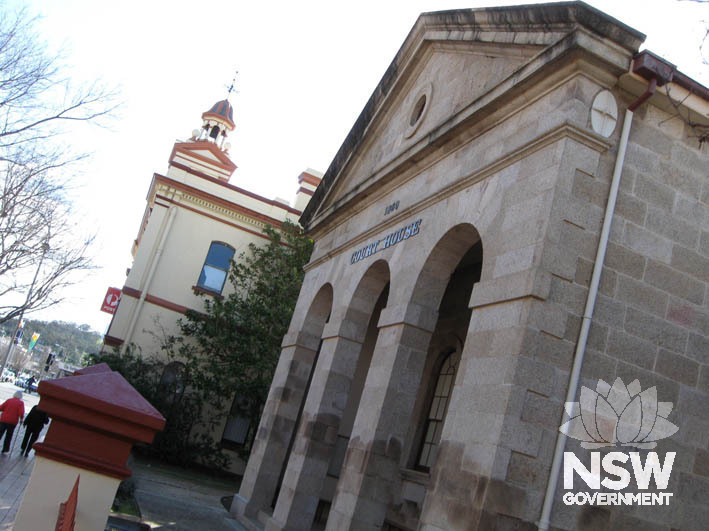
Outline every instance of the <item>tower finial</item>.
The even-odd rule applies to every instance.
[[[238,70],[236,70],[232,81],[231,84],[228,89],[227,100],[228,100],[233,90],[234,91],[235,90],[236,76],[239,74]]]

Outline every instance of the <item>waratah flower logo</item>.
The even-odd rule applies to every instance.
[[[612,387],[603,380],[599,380],[595,391],[582,385],[579,402],[566,402],[565,407],[570,419],[559,428],[561,432],[572,438],[582,441],[581,446],[586,449],[595,449],[608,446],[632,446],[643,449],[652,449],[657,445],[657,441],[672,435],[680,428],[666,419],[673,409],[673,402],[657,402],[657,391],[655,386],[642,391],[638,380],[634,380],[626,387],[621,379],[617,378]]]

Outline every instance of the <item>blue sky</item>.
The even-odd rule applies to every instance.
[[[215,0],[208,2],[48,0],[14,1],[9,5],[27,5],[30,12],[42,16],[38,29],[52,50],[62,49],[74,83],[98,79],[121,90],[121,109],[107,127],[77,128],[70,141],[76,148],[93,153],[75,179],[81,184],[74,195],[82,224],[98,236],[94,254],[100,269],[67,294],[68,302],[30,317],[87,323],[103,333],[111,317],[98,310],[107,286],[121,287],[131,263],[130,249],[143,213],[145,197],[153,172],[164,172],[173,141],[187,138],[200,123],[200,114],[223,97],[236,69],[238,92],[230,98],[235,108],[236,131],[231,135],[231,155],[238,167],[231,182],[266,196],[291,199],[297,188],[297,177],[307,166],[324,171],[421,11],[523,3],[483,1],[465,2],[411,0],[404,2],[250,2]],[[645,47],[677,64],[680,69],[705,85],[709,84],[709,66],[701,63],[698,48],[703,29],[702,20],[709,20],[709,5],[666,0],[624,1],[597,0],[589,3],[648,35]]]

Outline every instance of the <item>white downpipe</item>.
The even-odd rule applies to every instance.
[[[147,294],[150,286],[166,241],[178,209],[174,206],[170,206],[167,221],[163,227],[158,246],[153,255],[146,281],[142,287],[141,294],[135,308],[123,343],[121,347],[120,353],[124,354],[127,347],[131,341],[135,326],[137,322],[139,314]]]
[[[586,345],[594,309],[611,227],[627,145],[633,114],[632,110],[626,110],[611,185],[590,285],[578,341],[566,396],[566,402],[574,402],[577,393]],[[558,434],[540,520],[538,526],[538,531],[548,531],[555,492],[557,487],[567,436],[560,432]]]

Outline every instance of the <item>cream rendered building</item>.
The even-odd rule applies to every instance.
[[[134,261],[123,287],[120,301],[104,340],[105,347],[119,347],[123,353],[129,345],[134,345],[145,355],[158,354],[163,335],[178,333],[177,321],[187,309],[203,310],[203,301],[200,295],[219,296],[228,292],[230,286],[226,279],[230,259],[235,259],[252,244],[266,243],[267,238],[261,231],[267,224],[277,228],[285,219],[296,223],[320,181],[321,173],[308,169],[297,178],[300,185],[292,207],[283,199],[269,199],[228,183],[236,167],[229,157],[227,135],[234,127],[232,105],[224,99],[202,114],[202,128],[194,131],[191,140],[174,144],[166,174],[154,174],[147,196],[147,205],[132,251]],[[244,434],[235,425],[230,438],[241,440]],[[228,425],[223,436],[230,437]]]
[[[699,138],[709,124],[709,91],[649,52],[638,53],[643,34],[581,2],[436,12],[421,15],[339,150],[300,220],[315,245],[239,493],[231,510],[250,530],[514,530],[709,529],[709,151]],[[558,431],[568,419],[563,402],[578,400],[579,383],[593,391],[601,379],[612,386],[619,379],[634,393],[655,387],[660,406],[651,411],[679,426],[679,432],[659,437],[655,453],[676,456],[668,485],[639,492],[674,493],[669,506],[567,505],[563,494],[590,490],[576,473],[573,492],[565,488],[561,466],[566,450],[590,467],[591,453]],[[633,416],[622,418],[624,429],[637,426],[634,442],[650,440],[650,427]],[[603,410],[603,434],[618,421],[616,414]]]

